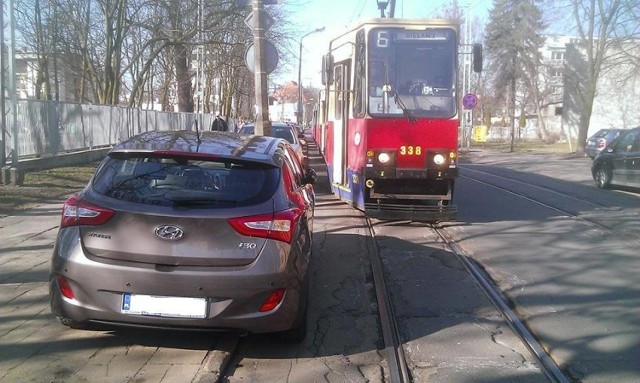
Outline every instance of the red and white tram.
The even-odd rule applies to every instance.
[[[328,53],[323,57],[323,83],[325,87],[321,93],[313,134],[327,162],[332,191],[343,200],[364,211],[367,216],[388,220],[409,220],[427,222],[455,220],[457,209],[452,203],[455,179],[458,175],[457,155],[459,114],[458,109],[458,71],[459,23],[450,20],[402,19],[389,19],[364,20],[330,41]]]

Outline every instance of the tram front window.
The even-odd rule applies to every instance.
[[[377,28],[370,31],[369,46],[369,84],[368,88],[369,111],[371,115],[396,117],[404,114],[403,109],[407,109],[413,117],[450,118],[456,114],[455,73],[456,36],[454,30],[444,29],[432,29],[421,31],[410,31],[402,29],[389,29]]]

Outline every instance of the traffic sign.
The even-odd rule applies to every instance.
[[[274,24],[274,20],[268,13],[263,11],[264,12],[260,12],[260,16],[262,23],[261,23],[264,31],[268,31]],[[256,27],[254,18],[254,14],[252,11],[244,20],[244,24],[252,30]]]
[[[467,109],[473,109],[477,104],[477,99],[476,95],[472,93],[467,93],[463,98],[463,106]]]
[[[242,7],[244,6],[248,6],[252,5],[253,1],[251,0],[236,0],[237,7],[238,6]],[[262,0],[262,5],[274,5],[279,3],[281,1],[279,0]]]
[[[279,61],[279,57],[277,49],[271,42],[267,40],[263,40],[264,46],[264,50],[265,66],[264,70],[269,74],[276,68]],[[255,52],[254,44],[251,44],[247,49],[245,53],[245,63],[247,67],[251,72],[255,72],[254,68]]]

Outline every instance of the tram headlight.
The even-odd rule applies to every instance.
[[[388,163],[391,159],[390,155],[387,153],[383,152],[378,155],[378,161],[383,165]]]
[[[439,153],[437,154],[435,154],[433,158],[434,163],[439,166],[445,164],[446,160],[445,156]]]

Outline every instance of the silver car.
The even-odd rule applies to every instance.
[[[305,333],[307,277],[312,245],[312,228],[315,199],[312,185],[316,178],[313,170],[303,171],[296,154],[285,140],[270,137],[214,132],[165,131],[140,134],[114,147],[100,165],[87,187],[64,203],[61,223],[51,263],[50,284],[51,309],[64,325],[72,327],[87,327],[92,323],[173,328],[237,330],[254,333],[277,333],[291,340],[303,339]]]
[[[289,142],[298,156],[304,168],[306,168],[309,160],[305,154],[305,149],[303,144],[304,133],[298,132],[296,128],[290,124],[285,122],[273,122],[271,125],[271,136],[285,139]],[[243,125],[239,132],[242,134],[255,134],[255,125],[251,123]]]

